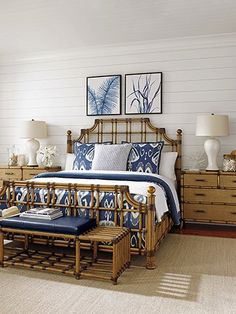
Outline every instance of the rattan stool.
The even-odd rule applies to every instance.
[[[129,267],[130,263],[130,233],[129,229],[120,227],[103,227],[99,226],[94,229],[83,234],[79,236],[79,240],[88,241],[92,242],[93,248],[93,254],[92,263],[87,263],[86,268],[80,267],[80,273],[78,277],[82,276],[101,279],[112,280],[113,284],[117,284],[117,279],[125,269]],[[97,255],[99,242],[104,242],[112,244],[112,264],[105,260],[98,260]]]

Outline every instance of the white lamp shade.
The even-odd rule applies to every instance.
[[[209,115],[202,115],[197,117],[196,126],[196,136],[212,136],[210,137],[219,136],[227,136],[229,133],[229,129],[228,116],[226,115],[216,115],[213,114]]]
[[[26,138],[46,138],[47,136],[47,129],[46,122],[44,121],[38,121],[33,120],[29,121],[25,121],[22,123],[21,132],[20,130],[21,136],[19,137]]]

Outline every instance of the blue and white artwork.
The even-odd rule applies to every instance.
[[[130,74],[125,74],[125,114],[158,114],[162,113],[162,72],[156,72],[152,73]]]
[[[87,77],[87,116],[113,115],[117,115],[121,114],[121,75],[111,75],[109,76],[105,76]]]

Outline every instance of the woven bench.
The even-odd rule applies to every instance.
[[[51,221],[19,217],[8,218],[0,221],[0,266],[7,266],[24,267],[32,269],[48,271],[73,275],[78,279],[80,276],[112,280],[115,285],[120,274],[130,265],[130,233],[129,229],[120,227],[96,227],[96,223],[95,219],[91,219],[65,216]],[[56,241],[64,240],[73,241],[75,248],[75,255],[56,252],[51,249],[39,249],[29,248],[29,243],[34,236],[41,237],[47,237],[48,243],[53,245]],[[4,244],[4,237],[9,234],[13,236],[20,235],[24,237],[24,247],[20,249],[19,248],[13,249],[10,255],[5,255]],[[112,247],[112,260],[98,259],[98,242],[109,243]],[[93,249],[92,258],[81,258],[80,240],[89,242]]]
[[[35,219],[19,217],[15,217],[4,219],[0,221],[0,266],[13,266],[24,267],[32,269],[43,270],[66,274],[73,275],[77,278],[80,273],[80,246],[79,235],[96,226],[96,220],[85,218],[64,216],[51,221],[40,219]],[[37,236],[46,238],[48,243],[53,245],[55,241],[65,240],[72,241],[75,245],[75,255],[55,252],[51,250],[42,249],[38,250],[33,249],[29,249],[29,240],[35,236]],[[20,249],[12,249],[10,255],[5,255],[4,244],[4,237],[9,234],[14,235],[24,235],[24,248]]]
[[[108,280],[112,280],[113,284],[117,284],[117,280],[124,270],[129,267],[130,263],[130,233],[129,229],[120,227],[103,227],[99,226],[92,230],[90,230],[83,234],[79,236],[79,240],[91,242],[93,247],[93,253],[92,262],[88,262],[85,267],[79,267],[80,271],[79,276],[77,273],[77,277],[83,276],[86,277],[96,278]],[[98,242],[102,242],[109,243],[112,247],[112,259],[111,263],[107,260],[102,259],[98,259]]]

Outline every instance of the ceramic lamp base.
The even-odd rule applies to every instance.
[[[38,150],[40,146],[40,144],[38,140],[31,138],[33,139],[29,139],[26,143],[26,147],[28,154],[29,160],[27,166],[38,166],[36,159],[36,155]]]
[[[220,143],[218,139],[214,138],[208,138],[204,143],[204,147],[208,160],[208,164],[206,170],[209,171],[215,171],[219,170],[219,168],[217,164],[217,157],[220,150]]]

